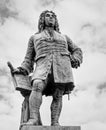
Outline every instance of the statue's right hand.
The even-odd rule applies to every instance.
[[[28,75],[28,74],[27,70],[23,69],[25,68],[19,67],[15,69],[14,68],[13,74],[17,74]]]
[[[21,67],[14,68],[12,64],[10,63],[12,62],[7,62],[8,67],[9,67],[12,74],[19,74],[28,75],[28,74],[27,70]]]
[[[21,72],[19,68],[17,68],[13,70],[12,73],[15,74],[21,74]]]

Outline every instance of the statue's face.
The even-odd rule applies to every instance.
[[[47,12],[45,15],[45,25],[48,27],[54,27],[55,25],[55,18],[52,12]]]

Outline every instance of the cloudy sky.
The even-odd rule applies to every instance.
[[[54,11],[57,15],[58,21],[59,19],[60,30],[63,34],[67,34],[83,51],[84,59],[83,63],[79,69],[73,69],[74,76],[76,87],[70,96],[70,101],[67,100],[67,96],[64,96],[63,107],[62,113],[60,119],[61,125],[80,125],[82,128],[82,130],[106,130],[106,66],[106,13],[106,0],[0,0],[0,129],[3,130],[14,129],[18,130],[20,119],[20,114],[21,106],[23,99],[19,92],[15,91],[11,79],[8,67],[7,66],[7,61],[11,61],[15,67],[19,66],[23,60],[26,50],[28,41],[31,35],[35,33],[37,30],[38,19],[41,12],[46,9]],[[41,107],[41,112],[42,120],[44,125],[50,125],[50,108],[51,98],[44,98],[43,103]]]

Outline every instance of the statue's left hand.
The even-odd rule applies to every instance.
[[[80,65],[80,63],[78,59],[72,55],[71,56],[71,62],[72,68],[78,68]]]

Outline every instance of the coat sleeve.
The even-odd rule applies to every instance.
[[[27,71],[28,73],[28,74],[33,71],[34,62],[34,58],[36,53],[35,52],[33,38],[33,36],[31,36],[30,40],[29,38],[28,46],[24,60],[21,65],[21,67]]]
[[[73,43],[71,39],[67,36],[66,37],[67,42],[68,46],[68,49],[70,53],[70,56],[72,61],[71,64],[72,62],[72,67],[75,68],[79,67],[83,60],[83,54],[81,49]]]

